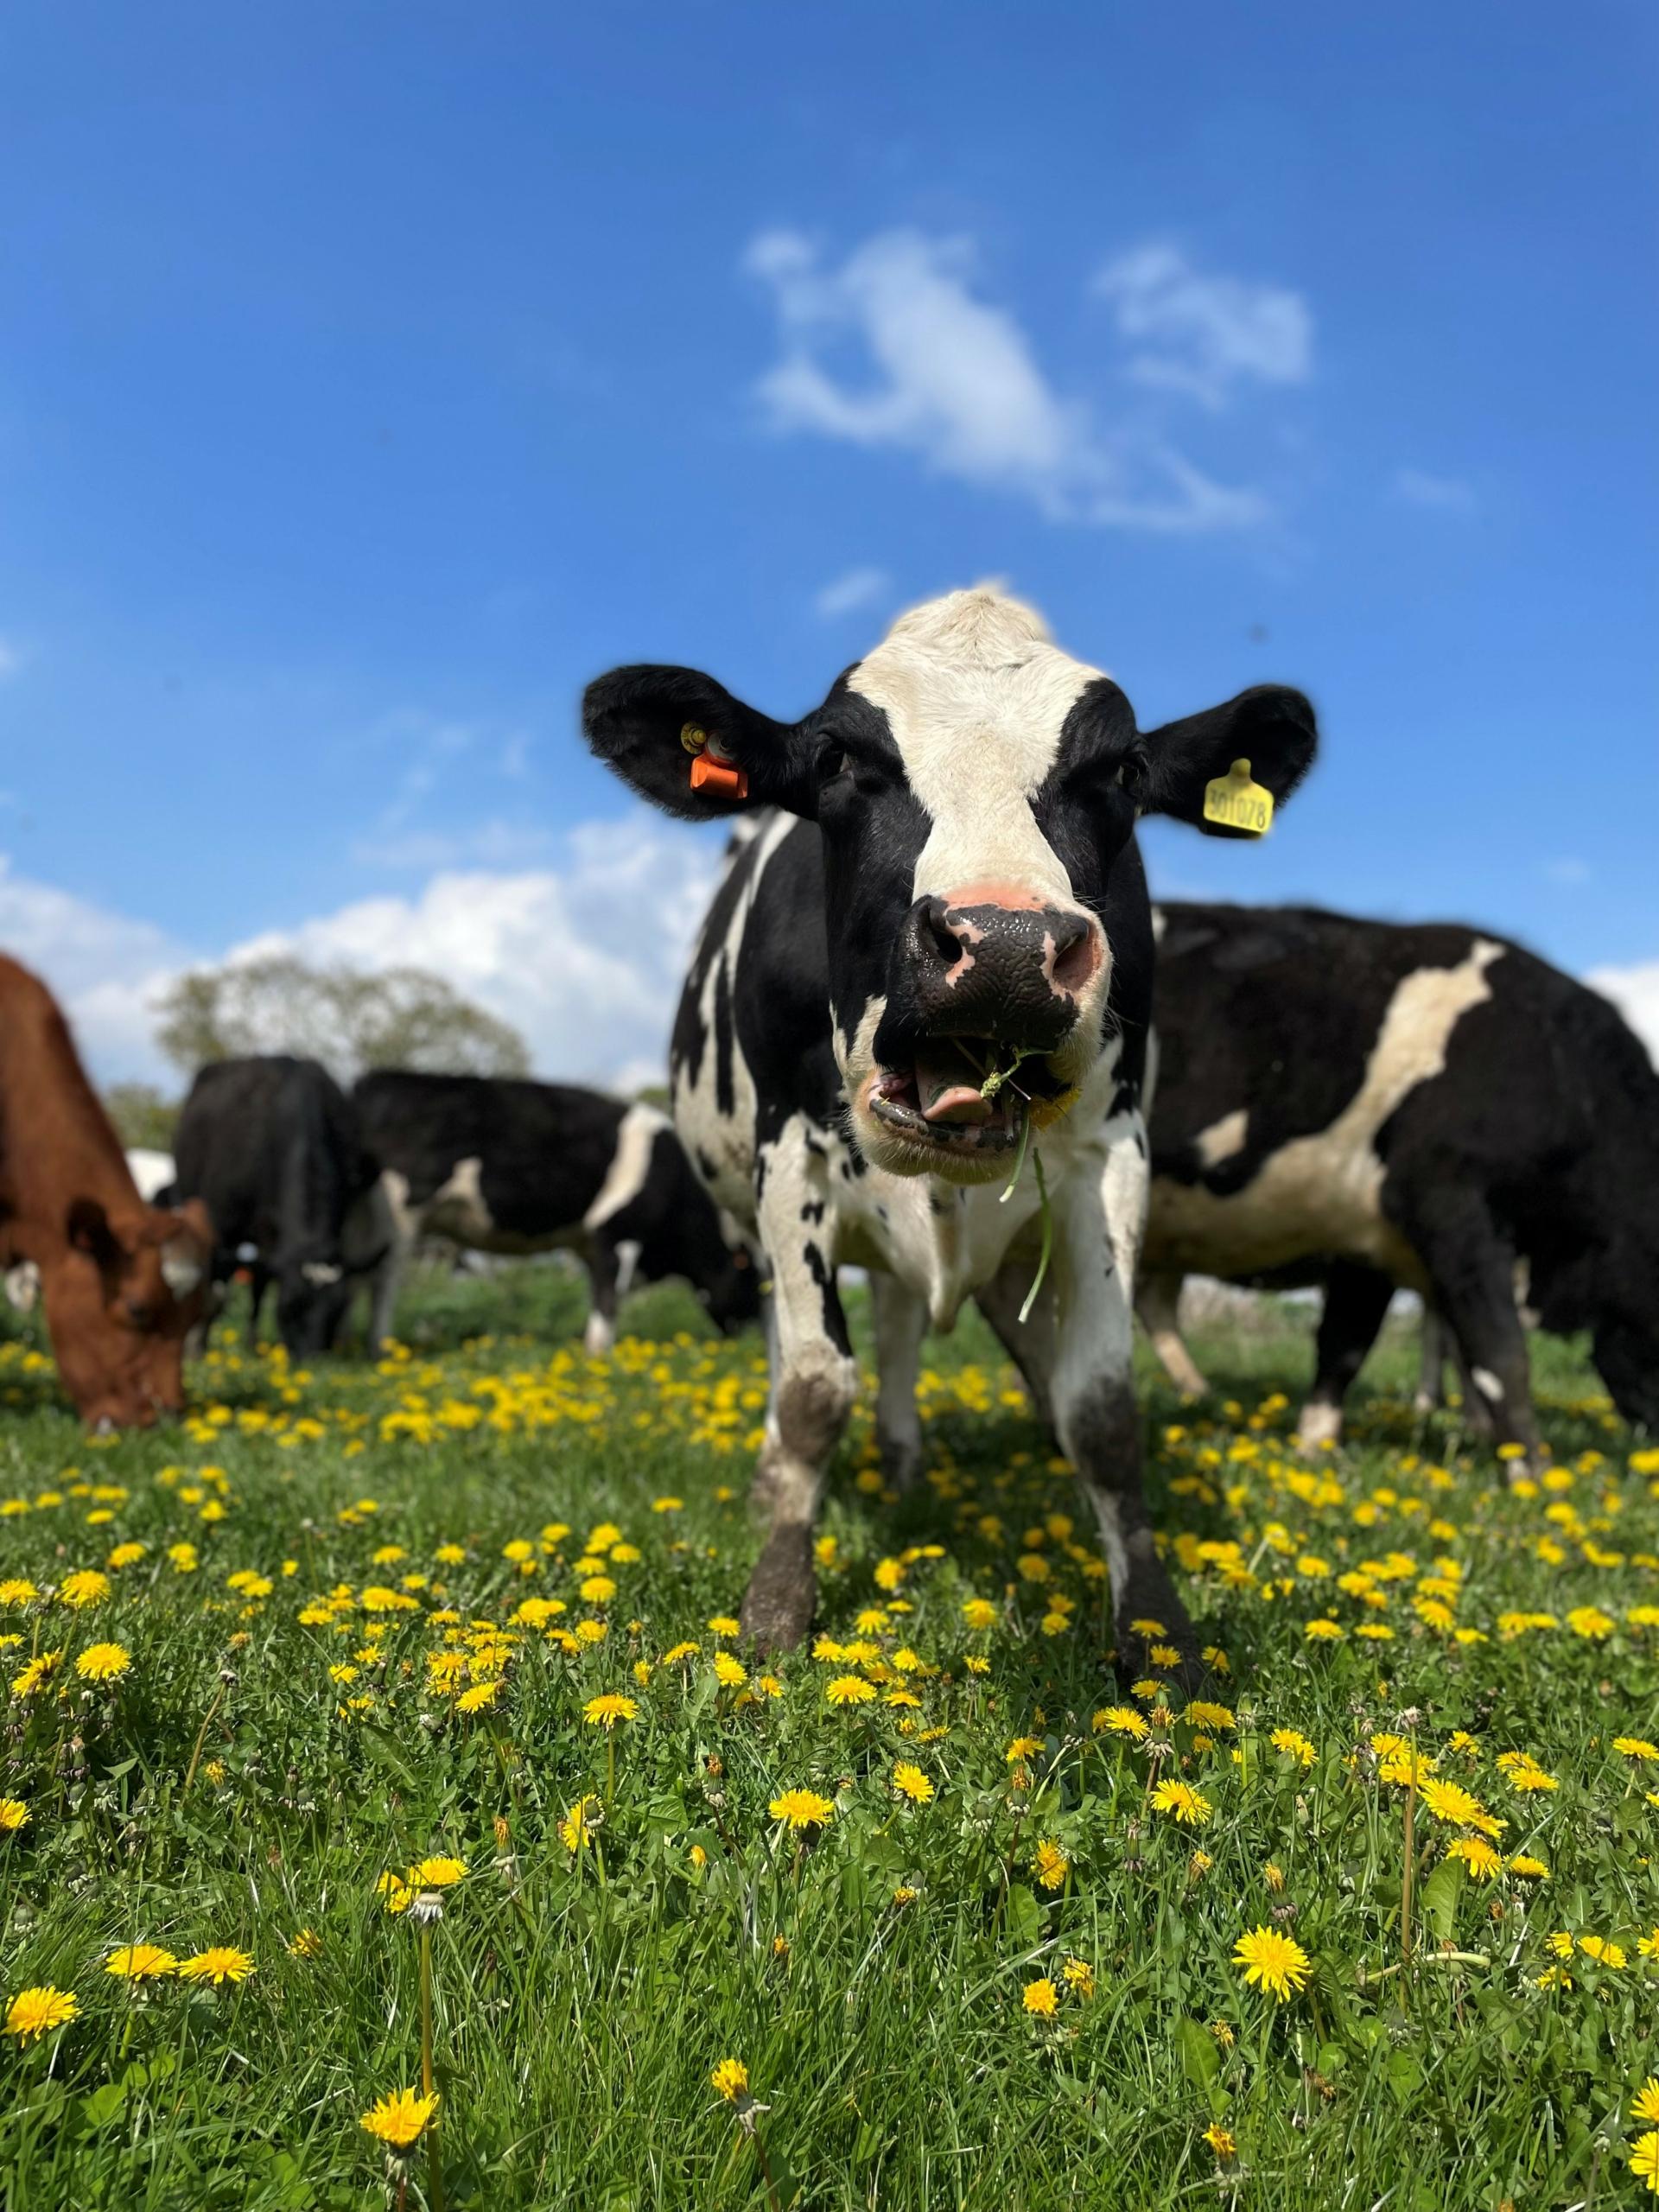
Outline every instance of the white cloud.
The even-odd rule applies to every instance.
[[[375,897],[232,947],[232,959],[288,950],[315,963],[342,962],[371,970],[409,964],[430,969],[521,1031],[538,1071],[563,1079],[613,1083],[625,1077],[662,1079],[671,1019],[691,940],[718,874],[719,857],[705,841],[639,810],[622,821],[580,824],[566,836],[559,866],[511,873],[444,868],[416,895]]]
[[[814,610],[822,620],[830,621],[864,607],[892,593],[892,579],[887,571],[879,568],[865,566],[850,569],[824,585],[814,597]]]
[[[1126,364],[1127,374],[1145,385],[1187,393],[1211,410],[1222,407],[1240,384],[1299,385],[1306,382],[1312,372],[1313,317],[1301,295],[1282,287],[1196,271],[1179,249],[1166,243],[1147,242],[1106,264],[1094,278],[1093,290],[1113,305],[1119,336],[1138,347]]]
[[[391,870],[425,873],[470,865],[494,868],[521,868],[546,855],[552,842],[551,834],[543,828],[494,818],[461,832],[413,830],[356,841],[351,848],[351,857],[360,866]]]
[[[1590,971],[1584,980],[1592,988],[1611,1000],[1645,1044],[1656,1064],[1659,1067],[1659,958],[1625,965],[1607,965]]]
[[[871,237],[837,268],[823,266],[815,245],[797,232],[771,231],[753,240],[743,265],[770,290],[779,319],[782,355],[757,388],[772,428],[914,453],[938,473],[1027,498],[1051,517],[1109,526],[1181,532],[1246,526],[1264,519],[1268,505],[1259,493],[1216,483],[1147,421],[1103,429],[1085,402],[1065,397],[1050,384],[1015,316],[976,295],[973,242],[897,230]],[[1256,359],[1288,359],[1282,334],[1276,355],[1268,339],[1257,334]]]
[[[1449,512],[1466,513],[1474,511],[1477,502],[1473,487],[1461,479],[1437,474],[1413,467],[1397,468],[1390,484],[1391,495],[1395,500],[1420,507]]]
[[[105,1081],[130,1077],[168,1080],[165,1065],[154,1047],[150,1005],[156,995],[187,960],[186,949],[157,927],[104,909],[55,887],[14,873],[10,861],[0,855],[0,947],[46,979],[58,997],[96,1077]]]

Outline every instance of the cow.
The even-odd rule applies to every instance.
[[[63,1386],[82,1419],[96,1429],[146,1426],[183,1408],[182,1347],[200,1309],[212,1249],[213,1228],[200,1205],[161,1210],[141,1198],[107,1116],[87,1080],[63,1015],[45,983],[20,964],[0,955],[0,1263],[14,1292],[37,1289]]]
[[[394,1234],[393,1256],[375,1283],[371,1337],[389,1335],[401,1269],[418,1241],[437,1236],[466,1249],[514,1255],[569,1248],[582,1255],[593,1294],[584,1342],[589,1356],[603,1356],[613,1344],[618,1303],[635,1281],[683,1276],[723,1332],[756,1317],[760,1309],[758,1272],[740,1241],[728,1243],[714,1205],[695,1176],[667,1116],[647,1103],[626,1103],[589,1090],[530,1080],[385,1071],[360,1077],[353,1093],[366,1141],[381,1162]]]
[[[254,1322],[270,1283],[276,1286],[278,1328],[284,1345],[295,1357],[321,1353],[333,1346],[350,1302],[353,1279],[384,1262],[391,1239],[379,1192],[379,1166],[364,1145],[356,1109],[332,1076],[315,1060],[279,1055],[226,1059],[200,1071],[181,1110],[175,1136],[176,1192],[204,1199],[215,1227],[214,1279],[223,1286],[251,1250]]]
[[[1548,1463],[1532,1408],[1521,1294],[1545,1329],[1591,1332],[1592,1357],[1617,1408],[1631,1424],[1659,1429],[1659,1078],[1643,1046],[1605,1000],[1508,939],[1462,925],[1392,925],[1316,910],[1181,903],[1162,908],[1155,1009],[1160,1069],[1152,1119],[1153,1186],[1142,1284],[1142,1309],[1160,1353],[1171,1353],[1175,1291],[1189,1269],[1241,1280],[1325,1281],[1315,1382],[1299,1425],[1305,1445],[1339,1439],[1344,1401],[1400,1284],[1421,1291],[1454,1338],[1469,1398],[1484,1406],[1493,1440],[1522,1473]]]
[[[902,1484],[921,1457],[914,1389],[921,1338],[978,1292],[1016,1338],[1095,1516],[1109,1568],[1121,1655],[1144,1644],[1155,1621],[1197,1677],[1196,1640],[1156,1547],[1143,1494],[1131,1370],[1131,1291],[1147,1171],[1140,1102],[1154,962],[1149,904],[1134,832],[1138,816],[1160,812],[1202,826],[1206,788],[1239,758],[1281,803],[1306,771],[1317,745],[1313,712],[1300,692],[1262,684],[1212,709],[1143,734],[1116,683],[1057,647],[1037,613],[991,586],[915,607],[798,722],[772,721],[698,671],[654,665],[621,667],[588,687],[582,713],[588,744],[635,791],[671,813],[697,819],[766,809],[720,884],[692,958],[671,1044],[675,1122],[712,1195],[763,1248],[770,1271],[771,1398],[753,1494],[767,1529],[741,1608],[745,1631],[764,1650],[798,1644],[816,1610],[813,1532],[827,1468],[853,1403],[856,1381],[836,1274],[843,1262],[869,1268],[883,1361],[876,1419],[885,1462]],[[1016,1319],[1039,1262],[1044,1192],[1052,1221],[1052,1265],[1028,1325]]]

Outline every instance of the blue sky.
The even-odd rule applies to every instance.
[[[372,963],[417,957],[521,1022],[550,1072],[643,1073],[657,1053],[680,950],[712,864],[706,842],[639,813],[578,747],[573,703],[585,677],[625,657],[690,659],[773,712],[799,712],[906,601],[989,575],[1005,577],[1156,721],[1271,677],[1309,690],[1326,733],[1321,768],[1263,849],[1155,831],[1154,881],[1173,893],[1309,898],[1378,914],[1467,917],[1515,932],[1574,971],[1615,971],[1659,1024],[1654,632],[1659,35],[1640,5],[1329,8],[875,6],[79,6],[17,0],[0,29],[0,938],[59,982],[103,1073],[150,1070],[146,995],[181,963],[257,941]]]

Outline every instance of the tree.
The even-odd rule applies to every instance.
[[[103,1103],[124,1147],[171,1153],[180,1107],[179,1102],[168,1100],[154,1084],[134,1081],[114,1084],[105,1091]]]
[[[163,1052],[188,1076],[212,1060],[283,1052],[320,1060],[345,1084],[370,1068],[398,1067],[429,1071],[518,1076],[530,1071],[529,1051],[515,1029],[462,996],[441,977],[414,967],[366,973],[342,965],[318,969],[291,955],[281,954],[183,974],[160,1001],[157,1041]]]

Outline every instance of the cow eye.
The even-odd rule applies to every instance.
[[[832,741],[828,741],[820,747],[817,756],[817,770],[820,780],[825,782],[831,781],[847,771],[851,766],[851,757],[846,747]]]

